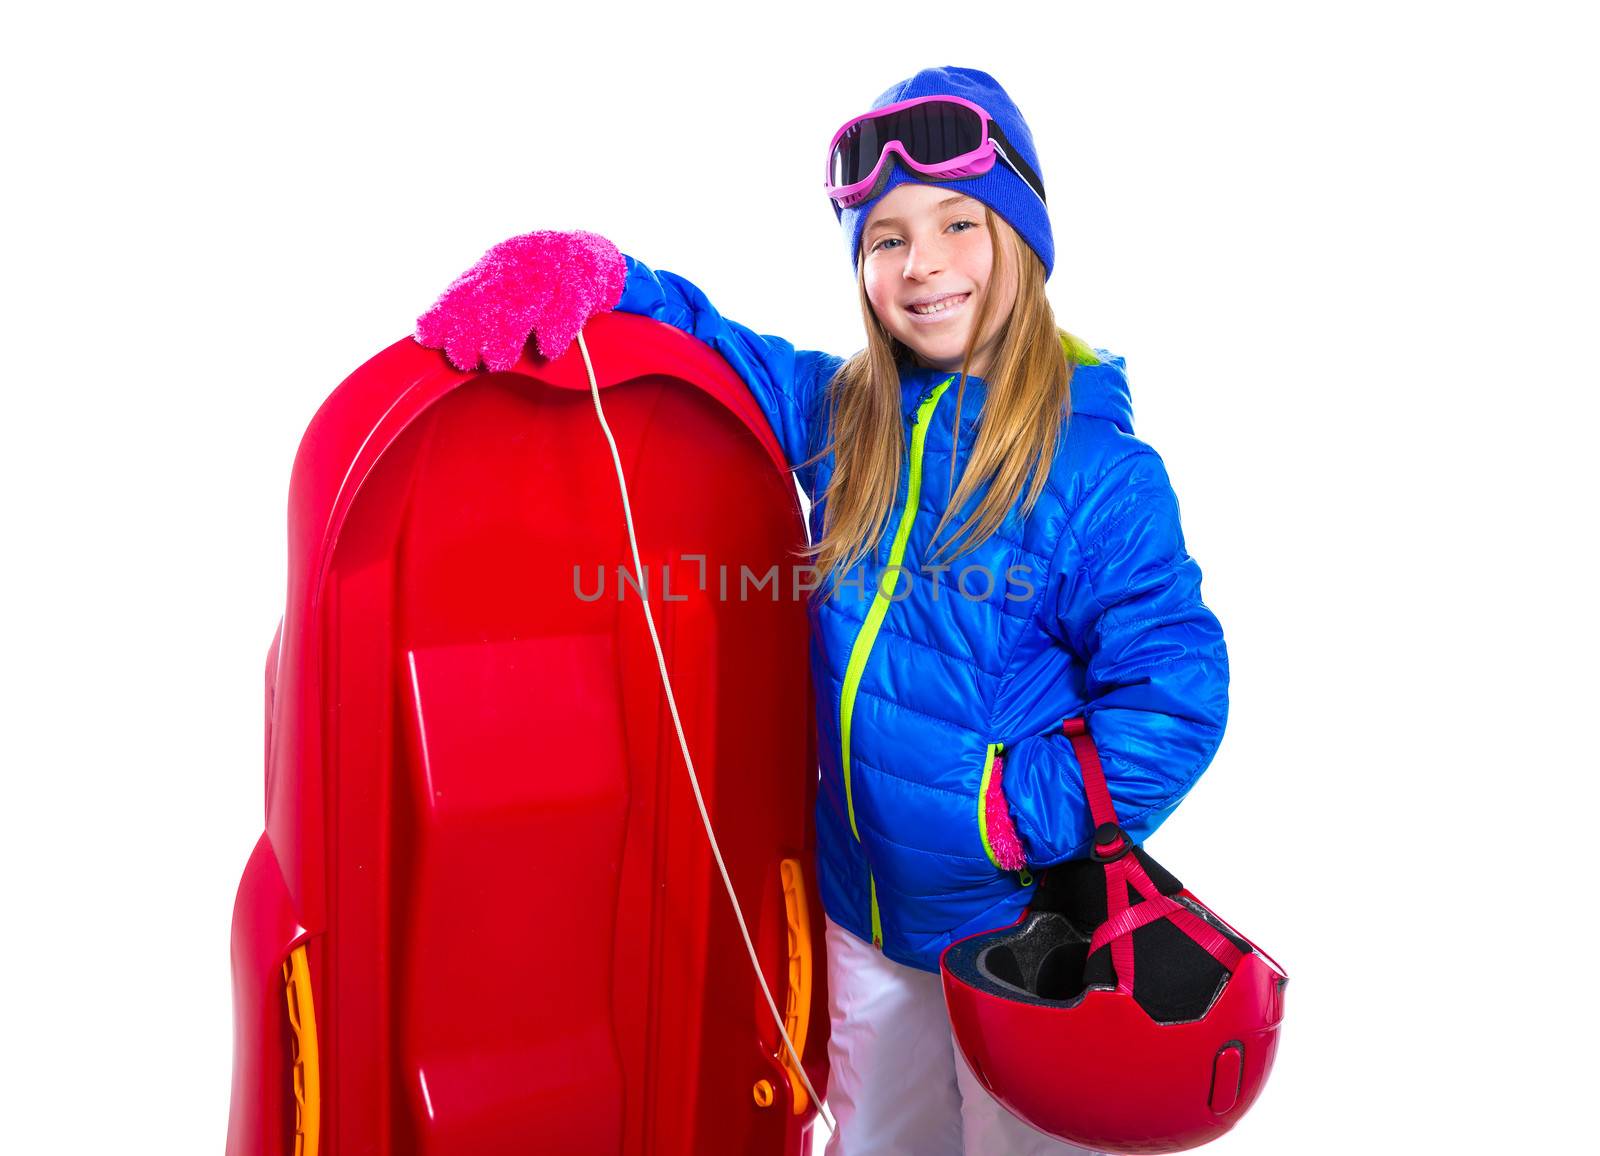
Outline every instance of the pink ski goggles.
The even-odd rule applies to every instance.
[[[887,177],[890,152],[898,155],[904,165],[927,180],[953,180],[982,175],[992,168],[998,155],[1045,202],[1042,180],[1020,157],[1014,156],[999,126],[980,105],[954,96],[925,96],[885,106],[850,120],[836,132],[829,147],[825,185],[828,194],[840,208],[849,208],[869,200]]]

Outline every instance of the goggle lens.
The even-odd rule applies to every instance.
[[[931,166],[938,165],[978,149],[986,138],[984,119],[967,106],[941,101],[931,101],[858,121],[847,129],[836,145],[830,159],[830,174],[834,188],[844,187],[866,179],[876,165],[886,144],[898,139],[915,163]]]

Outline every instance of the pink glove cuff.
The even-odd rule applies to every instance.
[[[563,354],[589,317],[612,310],[623,295],[627,264],[620,250],[605,237],[586,231],[559,232],[546,230],[513,237],[490,248],[472,268],[455,280],[429,310],[418,318],[414,339],[426,347],[443,349],[452,365],[461,370],[477,370],[480,360],[489,370],[507,370],[520,358],[531,333],[536,336],[539,355],[550,360]]]
[[[1027,863],[1002,789],[1003,759],[998,753],[994,759],[987,793],[984,801],[986,825],[991,848],[1001,868],[1010,871],[1021,870]]]

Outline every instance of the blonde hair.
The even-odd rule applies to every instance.
[[[973,494],[986,483],[989,487],[976,510],[954,533],[952,540],[977,523],[952,560],[976,548],[998,528],[1021,496],[1026,517],[1042,492],[1070,409],[1070,386],[1074,365],[1095,360],[1087,345],[1058,327],[1044,289],[1045,271],[1042,262],[1009,224],[984,205],[993,252],[992,270],[964,354],[949,421],[959,422],[962,395],[977,340],[988,325],[996,286],[1012,275],[1018,286],[1010,316],[1004,319],[986,379],[988,392],[974,445],[959,483],[954,478],[956,454],[951,455],[952,497],[933,533],[933,541]],[[828,387],[830,441],[805,465],[835,453],[835,469],[824,495],[819,496],[825,527],[822,539],[801,551],[814,560],[814,587],[821,590],[835,571],[847,573],[882,540],[896,496],[906,445],[901,406],[900,366],[911,360],[911,351],[888,333],[875,314],[865,289],[864,258],[858,253],[856,282],[868,343],[840,367]],[[933,553],[933,560],[950,547],[949,541]]]

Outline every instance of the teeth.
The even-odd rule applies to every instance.
[[[960,304],[965,300],[967,295],[963,294],[958,297],[950,297],[930,305],[922,306],[912,306],[912,311],[920,315],[927,315],[940,312],[946,309]]]

